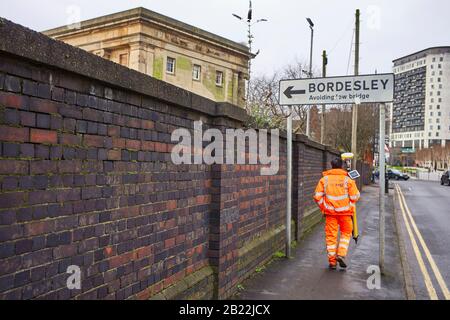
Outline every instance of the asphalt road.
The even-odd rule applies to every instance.
[[[397,212],[400,216],[401,226],[401,235],[404,239],[406,255],[411,271],[411,277],[416,299],[450,299],[448,288],[450,284],[450,186],[441,186],[439,182],[411,180],[394,182],[398,187],[394,189],[396,196],[394,201]]]

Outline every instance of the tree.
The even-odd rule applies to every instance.
[[[439,145],[428,148],[422,149],[416,151],[415,162],[417,166],[422,167],[431,168],[435,170],[440,169],[447,170],[450,166],[450,144],[443,147]]]
[[[246,107],[247,112],[250,116],[250,121],[248,125],[259,128],[274,128],[285,129],[286,118],[288,117],[290,110],[288,107],[279,105],[278,97],[279,93],[279,81],[282,79],[296,79],[304,77],[305,73],[303,67],[307,64],[296,61],[285,66],[280,70],[272,74],[253,77],[250,83],[249,95]],[[295,106],[292,108],[294,123],[293,131],[297,133],[306,133],[306,120],[307,106]]]
[[[351,151],[351,145],[352,111],[352,105],[334,105],[336,106],[331,106],[325,114],[325,119],[326,133],[324,143],[332,146],[342,151]],[[367,153],[371,153],[375,142],[375,138],[378,127],[378,109],[377,105],[369,104],[361,104],[358,109],[357,148],[358,152],[357,157],[362,159]]]

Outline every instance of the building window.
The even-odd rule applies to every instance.
[[[222,86],[223,84],[223,72],[221,71],[216,71],[216,85],[218,86]]]
[[[128,57],[128,53],[124,53],[126,54],[120,54],[119,57],[119,61],[120,65],[122,65],[128,67],[129,62],[127,61],[129,60]]]
[[[201,77],[201,66],[199,65],[194,64],[193,67],[193,75],[192,73],[193,80],[195,80],[200,81]]]
[[[440,64],[438,64],[438,69],[441,69],[442,67],[442,65]]]
[[[443,57],[440,57],[440,61],[442,62],[443,61]]]
[[[439,137],[439,132],[436,132],[436,137]]]
[[[436,58],[434,56],[432,59],[432,62],[435,62],[436,60]]]
[[[171,74],[175,74],[175,66],[176,60],[174,58],[168,57],[167,56],[166,71],[167,73]]]

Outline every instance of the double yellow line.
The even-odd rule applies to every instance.
[[[416,257],[421,271],[424,278],[425,285],[431,300],[438,300],[437,294],[423,259],[422,254],[415,238],[414,233],[418,240],[430,265],[436,279],[446,300],[450,300],[450,293],[434,260],[418,228],[408,207],[404,196],[398,184],[395,184],[395,186],[397,193],[404,222]]]

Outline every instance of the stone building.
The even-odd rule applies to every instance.
[[[213,100],[220,102],[228,102],[236,105],[243,106],[245,102],[245,81],[248,77],[248,60],[255,56],[249,52],[248,47],[144,8],[134,9],[84,21],[75,25],[64,26],[42,32],[42,33],[105,58]]]

